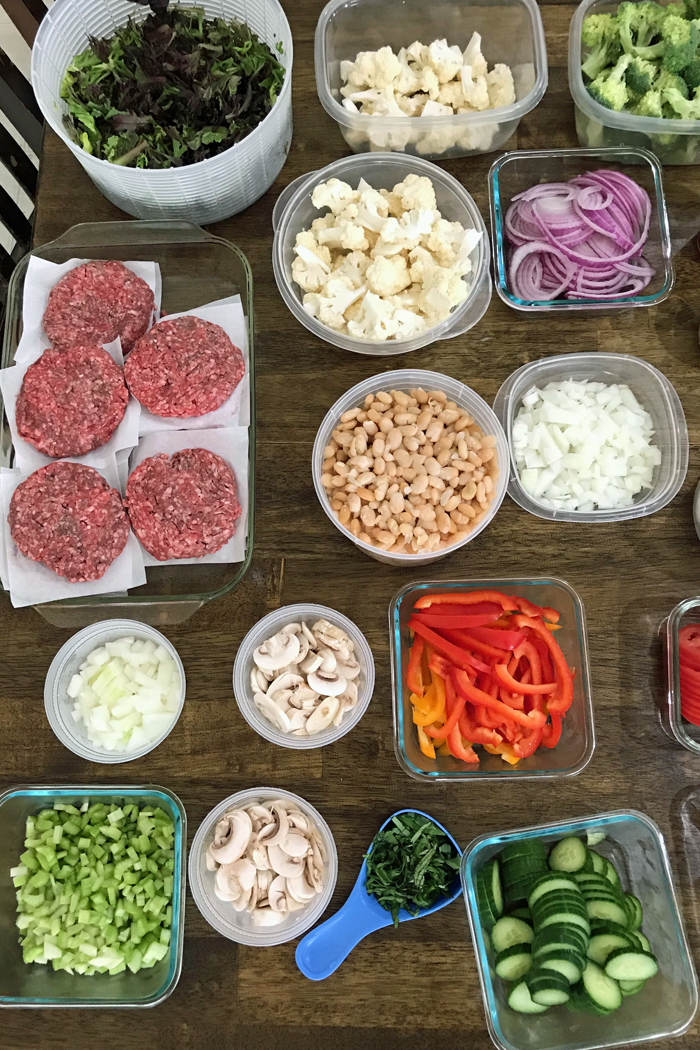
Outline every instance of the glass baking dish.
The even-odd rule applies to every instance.
[[[562,778],[578,775],[590,763],[595,747],[595,738],[587,638],[583,603],[577,593],[564,581],[557,579],[508,578],[461,581],[428,581],[409,584],[397,592],[389,606],[394,738],[395,755],[402,769],[414,779],[432,781],[491,781]],[[427,757],[421,752],[412,719],[410,692],[405,685],[410,645],[408,623],[415,602],[421,595],[447,591],[467,592],[482,589],[497,590],[509,595],[521,595],[537,605],[555,608],[561,613],[561,630],[557,632],[557,639],[570,667],[574,670],[574,697],[572,705],[563,721],[561,739],[554,749],[540,747],[534,754],[512,766],[479,746],[479,766],[470,766],[450,756]]]
[[[662,707],[662,719],[664,730],[689,751],[700,756],[700,728],[683,718],[681,712],[681,703],[678,634],[681,627],[693,623],[700,623],[700,597],[691,597],[680,602],[673,610],[661,628],[665,648],[666,696],[666,705]]]
[[[0,972],[0,1007],[150,1007],[159,1004],[172,993],[180,977],[183,956],[186,856],[186,813],[180,799],[166,788],[151,785],[139,786],[24,786],[13,788],[0,795],[0,956],[3,962]],[[18,863],[24,848],[26,818],[59,801],[79,807],[85,800],[121,804],[127,802],[163,808],[175,825],[172,932],[169,953],[156,965],[133,974],[128,969],[117,975],[99,974],[88,976],[53,970],[49,965],[24,964],[15,923],[16,899],[10,868]]]
[[[477,838],[464,850],[461,869],[464,895],[480,979],[487,1024],[493,1042],[501,1050],[595,1050],[682,1035],[690,1026],[698,1007],[698,989],[696,975],[676,895],[665,842],[658,826],[648,816],[634,810],[621,810],[580,819],[544,824]],[[605,838],[595,846],[597,852],[611,859],[620,874],[624,890],[639,898],[644,912],[643,929],[659,962],[659,972],[638,995],[623,999],[622,1006],[609,1016],[570,1012],[561,1006],[535,1017],[514,1012],[506,1003],[504,983],[493,972],[494,955],[479,917],[475,889],[476,872],[507,843],[527,838],[541,838],[549,845],[566,836],[586,837],[588,832],[604,833]]]
[[[248,328],[250,384],[248,531],[245,557],[243,563],[147,566],[147,583],[126,593],[112,596],[98,595],[45,603],[34,607],[53,625],[72,628],[115,617],[134,619],[156,626],[176,624],[187,619],[207,601],[222,596],[235,587],[247,572],[252,557],[254,532],[255,446],[254,346],[253,276],[247,259],[235,245],[188,222],[120,221],[82,224],[71,227],[65,234],[25,255],[13,272],[9,285],[2,359],[2,367],[12,366],[22,330],[22,306],[24,279],[31,255],[60,264],[72,258],[155,261],[160,266],[162,281],[162,310],[167,313],[183,311],[239,293]],[[4,411],[0,411],[0,464],[12,466],[12,445],[10,431]]]

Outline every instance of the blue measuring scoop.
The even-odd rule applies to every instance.
[[[337,913],[307,934],[298,944],[295,955],[297,966],[307,978],[317,981],[325,979],[337,969],[356,945],[369,934],[379,929],[393,925],[392,914],[380,905],[375,896],[366,891],[366,860],[363,861],[357,880],[347,901]],[[461,894],[460,878],[456,873],[455,881],[449,895],[441,898],[429,908],[420,909],[417,915],[412,915],[401,908],[398,916],[400,922],[429,915],[455,901]],[[380,831],[384,830],[394,818],[409,813],[425,817],[441,829],[452,843],[460,857],[462,852],[455,840],[439,822],[427,814],[415,809],[404,809],[392,814],[381,826]]]

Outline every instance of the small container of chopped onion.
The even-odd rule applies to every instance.
[[[119,764],[140,758],[159,746],[172,730],[182,711],[186,688],[184,668],[176,650],[164,636],[149,625],[125,619],[115,619],[88,626],[70,638],[54,657],[45,681],[44,700],[46,715],[55,734],[66,747],[78,756],[97,763]]]
[[[674,280],[670,231],[662,181],[662,169],[656,157],[645,149],[630,147],[528,151],[505,153],[491,166],[489,188],[496,291],[506,304],[519,311],[601,311],[657,305],[669,296]]]
[[[648,362],[630,355],[596,352],[560,355],[538,360],[518,368],[505,382],[494,400],[494,410],[506,434],[510,451],[509,495],[517,504],[537,517],[554,520],[591,523],[629,520],[653,514],[667,505],[678,494],[687,473],[689,453],[688,429],[680,399],[668,379]],[[622,498],[621,490],[626,488],[630,498]]]

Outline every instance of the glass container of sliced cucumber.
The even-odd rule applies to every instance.
[[[676,898],[664,840],[656,824],[640,812],[625,810],[574,821],[537,826],[476,838],[464,852],[462,862],[463,891],[473,939],[490,1035],[500,1050],[595,1050],[681,1034],[690,1026],[698,1006],[697,980]]]

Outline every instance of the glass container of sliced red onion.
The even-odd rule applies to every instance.
[[[492,165],[489,181],[496,289],[502,300],[515,309],[526,311],[579,310],[605,310],[653,305],[667,299],[673,284],[670,231],[663,190],[661,166],[648,150],[628,148],[516,151],[505,154]]]

